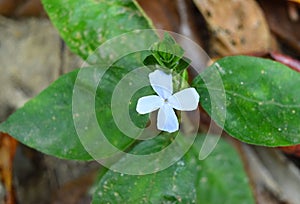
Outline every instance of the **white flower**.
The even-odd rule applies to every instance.
[[[149,74],[150,83],[153,89],[158,95],[153,95],[142,97],[138,100],[136,111],[141,114],[149,113],[159,109],[157,119],[157,128],[162,131],[173,132],[177,131],[179,128],[179,124],[174,109],[182,111],[191,111],[197,109],[199,100],[199,95],[194,88],[188,88],[180,91],[174,94],[173,93],[172,75],[159,70],[157,70]]]

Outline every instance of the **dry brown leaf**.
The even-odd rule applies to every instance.
[[[205,24],[203,19],[200,19],[199,13],[195,7],[192,0],[150,0],[152,1],[146,0],[138,0],[138,2],[142,8],[149,17],[153,22],[154,26],[158,29],[162,29],[175,32],[183,35],[189,38],[197,43],[201,46],[203,46],[203,41],[201,37],[206,34],[206,29]]]
[[[288,7],[288,1],[278,0],[260,0],[257,2],[259,2],[261,6],[264,11],[266,18],[268,21],[271,31],[276,34],[281,41],[286,45],[292,48],[298,52],[298,56],[300,53],[300,20],[296,21],[292,20],[290,17]]]
[[[194,0],[195,3],[204,17],[208,25],[208,27],[211,33],[210,46],[213,53],[222,56],[245,53],[265,52],[269,50],[271,46],[271,38],[268,26],[261,10],[256,1],[252,0]]]
[[[13,162],[16,150],[17,145],[17,141],[13,138],[7,134],[3,133],[0,132],[0,175],[1,179],[4,184],[6,191],[6,204],[13,204],[15,203],[15,199],[12,180],[12,174]]]
[[[178,30],[179,22],[180,21],[178,13],[176,1],[172,0],[151,0],[153,1],[145,0],[138,0],[139,5],[140,5],[153,22],[156,28],[174,31]]]
[[[14,11],[17,6],[17,4],[19,0],[0,0],[0,13],[1,15],[10,16]]]
[[[284,152],[284,153],[295,156],[296,157],[300,157],[300,145],[296,145],[294,146],[280,147],[278,148]]]
[[[270,55],[273,59],[283,64],[284,64],[294,70],[298,72],[300,72],[300,61],[291,57],[290,56],[275,52],[271,52]]]
[[[287,1],[298,3],[300,4],[300,0],[289,0]]]
[[[0,0],[0,15],[11,16],[22,17],[27,16],[45,16],[45,13],[42,5],[41,0]]]
[[[67,183],[58,190],[54,199],[51,203],[54,204],[63,204],[67,203],[70,204],[76,204],[80,202],[78,201],[83,201],[79,203],[81,203],[85,202],[82,200],[87,199],[87,192],[92,185],[96,178],[98,173],[98,170],[94,170],[72,181]],[[91,203],[89,202],[91,201],[87,202],[87,203]]]
[[[31,0],[27,1],[16,10],[15,15],[18,16],[43,16],[45,15],[44,10],[42,5],[41,0]]]

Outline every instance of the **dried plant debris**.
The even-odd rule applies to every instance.
[[[270,49],[271,45],[271,38],[267,23],[265,19],[262,11],[255,0],[226,0],[222,1],[208,0],[194,0],[195,3],[204,17],[208,25],[211,35],[210,44],[211,50],[215,55],[222,56],[245,53],[260,52],[264,52]]]
[[[15,194],[13,186],[13,179],[12,181],[13,175],[12,171],[13,167],[13,162],[18,142],[13,138],[10,135],[3,133],[0,132],[0,178],[4,185],[6,193],[5,198],[5,203],[8,204],[14,204],[15,202]]]
[[[267,20],[269,24],[271,30],[283,43],[286,47],[290,47],[297,51],[297,55],[300,56],[300,20],[297,16],[299,12],[300,3],[295,3],[291,4],[290,2],[281,0],[271,0],[273,1],[265,0],[258,0],[265,14]]]
[[[41,1],[42,0],[0,0],[0,15],[17,17],[21,17],[38,16],[46,16],[46,15],[42,6]]]
[[[299,193],[300,189],[300,173],[298,168],[289,160],[280,153],[280,152],[273,148],[255,147],[243,144],[242,147],[242,153],[245,157],[245,161],[248,165],[248,170],[254,187],[257,200],[257,203],[280,203],[284,203],[295,204],[299,203],[300,195]]]
[[[203,35],[207,35],[207,29],[204,20],[199,13],[192,0],[151,0],[153,1],[138,0],[138,2],[145,12],[153,22],[154,26],[158,29],[162,29],[182,34],[194,41],[204,47],[203,39]]]

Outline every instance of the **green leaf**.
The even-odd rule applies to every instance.
[[[90,160],[91,156],[97,159],[116,153],[110,149],[99,135],[98,127],[100,127],[103,134],[112,145],[120,150],[124,150],[131,145],[144,127],[148,121],[148,115],[139,115],[135,109],[138,98],[142,96],[153,94],[148,78],[149,70],[146,68],[140,72],[135,68],[143,66],[143,59],[149,54],[149,50],[144,52],[133,53],[119,60],[115,64],[105,71],[101,66],[80,69],[62,76],[45,90],[27,103],[13,114],[4,122],[0,124],[0,131],[8,133],[21,142],[28,146],[47,154],[66,159]],[[125,120],[125,134],[116,123],[117,115],[121,121],[124,122],[124,114],[129,113],[128,120]],[[143,89],[133,90],[130,88],[142,85]],[[94,115],[95,119],[94,127],[89,128]],[[124,78],[128,73],[133,73],[132,77]],[[114,93],[117,93],[117,100],[112,98]],[[112,110],[113,99],[116,104]],[[132,120],[133,125],[127,124]],[[131,97],[126,91],[134,95]],[[124,85],[129,86],[124,90]],[[127,85],[131,82],[132,86]],[[77,98],[73,95],[76,94]]]
[[[40,151],[60,158],[82,160],[90,160],[91,156],[86,152],[98,148],[101,144],[97,144],[102,140],[95,136],[93,132],[87,134],[88,140],[79,139],[74,125],[73,116],[77,114],[73,112],[74,107],[72,103],[72,97],[78,70],[61,77],[36,97],[27,103],[13,114],[4,122],[0,124],[0,131],[8,133],[22,143]],[[118,78],[124,73],[122,68],[113,67],[109,75],[103,78],[101,86],[98,87],[98,92],[103,93],[97,95],[94,107],[102,129],[111,143],[122,150],[129,146],[134,140],[125,136],[118,129],[114,123],[114,119],[111,113],[110,106],[111,94],[115,85],[111,81],[118,81]],[[85,88],[81,95],[85,99],[95,96],[92,90],[92,83],[85,83],[80,85]],[[99,76],[103,74],[102,69],[84,68],[85,72],[93,76]],[[146,126],[140,123],[138,119],[135,122],[142,126]],[[92,116],[89,111],[85,113]],[[146,123],[148,121],[144,119],[142,122]],[[83,109],[86,104],[81,104]]]
[[[148,56],[144,61],[145,66],[146,65],[159,65],[164,67],[168,69],[174,69],[176,73],[180,73],[189,66],[191,60],[183,56],[184,55],[184,51],[182,47],[178,44],[176,42],[172,36],[168,33],[164,33],[163,39],[158,42],[155,42],[151,47],[152,55]]]
[[[153,174],[135,176],[122,174],[111,171],[106,172],[103,176],[95,193],[93,199],[93,203],[97,204],[104,203],[200,203],[211,204],[226,203],[230,204],[235,203],[254,203],[248,180],[243,168],[243,166],[236,152],[232,147],[222,140],[218,144],[212,154],[204,160],[198,160],[198,156],[204,137],[199,136],[197,140],[187,154],[175,164],[164,170]],[[165,134],[162,134],[154,139],[142,142],[133,149],[130,153],[141,154],[148,154],[162,149],[169,145],[171,137]],[[125,162],[121,160],[118,162]]]
[[[184,52],[184,51],[180,46],[180,45],[176,43],[176,42],[170,34],[166,33],[164,33],[164,36],[162,40],[153,44],[151,48],[153,55],[156,59],[162,66],[166,66],[176,62],[183,56]]]
[[[136,68],[144,66],[142,63],[145,56],[149,54],[147,50],[146,52],[133,53],[120,60],[107,70],[104,75],[103,75],[96,91],[95,108],[97,120],[103,133],[112,145],[122,150],[126,149],[130,145],[135,141],[131,138],[137,138],[138,136],[146,125],[149,119],[149,115],[139,115],[136,111],[136,107],[137,101],[140,97],[153,94],[148,77],[150,70],[146,68],[140,72]],[[99,146],[91,141],[87,145],[90,147],[87,149],[99,149]],[[110,149],[105,153],[95,153],[94,156],[104,154],[109,154]],[[139,85],[142,85],[143,89],[138,89]]]
[[[191,60],[185,57],[182,57],[180,60],[175,63],[176,67],[175,65],[174,69],[177,73],[181,73],[184,70],[190,65],[191,61]],[[158,65],[160,64],[153,55],[150,55],[145,58],[144,63],[146,66],[153,65]]]
[[[77,70],[61,77],[35,98],[31,100],[13,114],[4,122],[0,124],[0,131],[8,133],[18,140],[26,145],[42,152],[62,158],[84,160],[88,160],[92,158],[90,156],[85,150],[81,144],[74,128],[72,112],[72,94],[73,88],[78,71]]]
[[[94,68],[85,68],[73,73],[68,74],[62,77],[35,98],[30,101],[22,108],[17,111],[5,122],[0,125],[0,130],[8,133],[24,144],[47,154],[53,155],[61,158],[83,160],[88,160],[92,158],[101,159],[108,156],[114,156],[116,149],[123,150],[130,146],[146,124],[148,120],[148,115],[138,116],[132,104],[136,104],[137,98],[129,99],[124,103],[126,96],[115,103],[114,109],[111,108],[114,90],[121,80],[128,82],[121,89],[126,90],[131,90],[129,83],[135,87],[140,84],[148,86],[149,82],[148,77],[149,71],[146,67],[143,72],[137,75],[136,79],[131,77],[126,81],[123,77],[137,68],[144,67],[143,61],[150,53],[149,48],[159,37],[151,30],[145,30],[126,33],[103,44],[96,54],[91,59],[94,63]],[[110,38],[136,28],[149,28],[149,24],[141,14],[134,2],[130,1],[97,1],[89,0],[85,1],[79,0],[49,1],[43,1],[52,19],[69,45],[84,58],[101,43]],[[113,110],[118,110],[129,113],[129,120],[139,128],[124,125],[128,131],[124,133],[115,122],[115,116],[122,115],[118,113],[113,114]],[[145,89],[141,91],[135,90],[141,95],[149,93],[149,89],[144,93]],[[98,42],[98,34],[105,37]],[[99,29],[106,33],[97,33]],[[111,146],[106,145],[106,138]],[[86,109],[87,104],[90,109]]]
[[[124,33],[139,29],[149,29],[153,27],[150,21],[146,17],[135,1],[131,0],[112,0],[108,1],[100,0],[102,1],[90,0],[42,0],[44,7],[52,22],[59,31],[61,36],[72,51],[85,59],[91,54],[103,43],[109,39]]]
[[[200,102],[204,109],[211,115],[212,107],[217,111],[212,117],[217,123],[222,125],[225,119],[221,111],[226,111],[226,119],[224,127],[225,131],[234,137],[242,141],[253,144],[269,146],[280,146],[300,144],[300,92],[298,87],[300,83],[300,74],[281,64],[270,60],[260,58],[243,56],[233,56],[224,58],[219,60],[207,69],[193,81],[193,85],[197,90],[200,95]],[[213,77],[217,74],[221,77],[224,87],[224,91],[217,86]],[[211,96],[220,96],[225,93],[226,100],[223,101],[216,97],[212,100]]]

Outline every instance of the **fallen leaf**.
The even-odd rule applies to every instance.
[[[300,157],[300,145],[295,145],[295,146],[279,147],[279,149],[283,151],[283,152],[287,154],[297,156],[295,157]]]
[[[17,145],[17,141],[13,138],[7,134],[3,133],[0,132],[0,173],[2,181],[4,184],[6,191],[6,204],[14,204],[15,202],[14,189],[13,191],[12,174],[13,162],[16,150]]]
[[[0,15],[9,16],[19,17],[30,16],[45,16],[45,13],[42,5],[41,0],[0,0]]]
[[[289,0],[287,1],[299,3],[300,5],[300,0]]]
[[[171,31],[181,34],[189,38],[197,43],[201,46],[204,46],[203,40],[203,36],[207,34],[205,23],[203,19],[202,19],[194,5],[192,0],[151,0],[153,1],[138,0],[138,2],[142,8],[152,21],[156,29],[161,29]]]
[[[21,17],[27,16],[25,17],[34,16],[44,16],[45,14],[41,1],[42,0],[28,0],[30,1],[25,1],[25,3],[16,9],[15,14],[15,15],[19,17],[23,16]]]
[[[298,55],[300,54],[300,20],[296,21],[295,21],[290,18],[288,7],[288,1],[276,0],[258,0],[261,6],[264,11],[265,15],[271,30],[283,43],[285,47],[289,47],[297,51]]]
[[[268,51],[271,47],[271,38],[268,26],[262,11],[256,1],[252,0],[225,0],[221,1],[201,0],[194,0],[195,3],[204,17],[208,25],[208,27],[211,33],[210,46],[213,53],[220,56],[258,52],[263,52]]]
[[[174,31],[178,30],[179,24],[180,19],[179,18],[176,1],[172,0],[151,0],[153,1],[138,0],[139,5],[142,7],[145,12],[153,22],[156,28],[158,29],[162,29]]]
[[[300,72],[300,61],[289,56],[282,54],[281,53],[271,52],[270,54],[272,58],[281,63],[284,64],[294,70]]]
[[[294,2],[288,2],[288,10],[289,18],[293,21],[297,21],[299,20],[299,16],[298,11],[299,4],[298,4]]]
[[[76,179],[67,183],[60,188],[56,193],[54,200],[50,203],[55,204],[66,204],[64,203],[72,204],[76,204],[80,201],[83,201],[79,203],[90,203],[90,201],[88,202],[84,202],[86,199],[92,199],[87,197],[88,193],[87,193],[93,184],[97,176],[98,172],[98,170],[92,170],[92,171]]]

